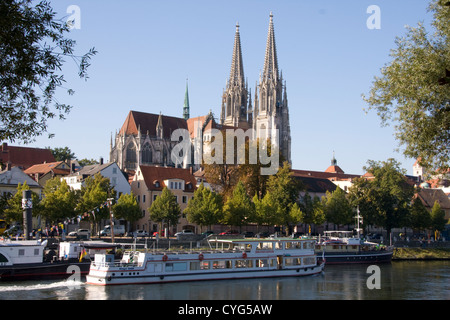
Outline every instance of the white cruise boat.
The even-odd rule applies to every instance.
[[[94,285],[111,285],[172,282],[248,278],[307,276],[322,272],[325,262],[316,256],[314,250],[316,240],[306,239],[249,239],[209,240],[210,248],[206,251],[176,251],[162,252],[150,251],[144,252],[134,251],[125,253],[120,261],[114,262],[114,255],[104,254],[96,254],[86,278],[86,283]]]

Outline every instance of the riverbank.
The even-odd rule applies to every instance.
[[[395,248],[394,253],[392,259],[394,261],[417,260],[450,260],[450,248]]]

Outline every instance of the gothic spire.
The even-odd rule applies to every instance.
[[[244,86],[245,84],[244,72],[242,54],[240,38],[239,27],[239,23],[236,23],[236,29],[234,45],[233,52],[231,68],[230,74],[229,85],[232,86]]]
[[[185,95],[183,111],[183,118],[186,120],[190,118],[190,109],[189,104],[188,87],[188,81],[186,78],[186,86]]]
[[[273,15],[271,11],[270,16],[269,28],[266,47],[264,67],[263,72],[263,79],[278,79],[278,65],[276,49],[275,38],[274,28],[273,21]]]

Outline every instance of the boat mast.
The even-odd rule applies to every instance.
[[[357,215],[354,217],[357,221],[357,227],[356,229],[358,237],[360,236],[360,232],[364,229],[360,228],[360,222],[362,225],[363,221],[363,217],[360,215],[359,204],[357,207]]]

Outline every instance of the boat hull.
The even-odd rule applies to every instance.
[[[363,252],[359,253],[329,253],[325,252],[324,256],[326,260],[326,265],[341,264],[363,264],[386,263],[390,263],[392,259],[393,251],[382,251],[384,252],[368,253]]]
[[[63,261],[65,262],[45,263],[41,263],[7,266],[0,266],[0,282],[9,281],[43,280],[60,279],[68,279],[74,272],[79,270],[81,276],[85,276],[89,273],[90,261],[82,262],[75,262]]]
[[[128,275],[113,277],[102,277],[90,275],[86,276],[86,284],[105,286],[110,285],[145,284],[169,283],[178,282],[200,281],[221,280],[243,279],[260,278],[288,277],[309,276],[321,273],[325,265],[323,264],[313,267],[292,269],[264,270],[255,270],[220,272],[210,272],[182,274],[169,274],[137,275],[135,270],[127,270]]]

